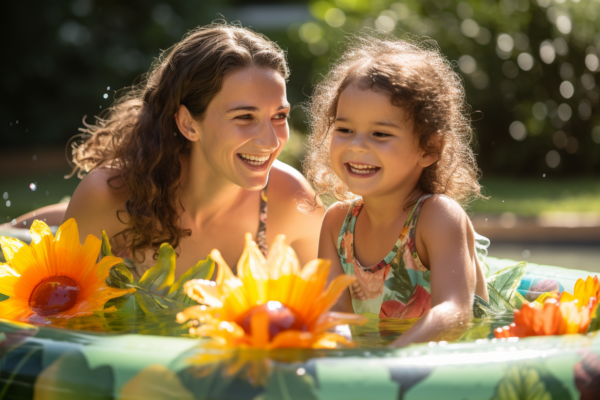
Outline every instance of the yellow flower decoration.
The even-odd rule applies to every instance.
[[[15,238],[0,237],[0,244],[7,263],[0,265],[0,292],[10,298],[0,303],[0,315],[5,319],[25,321],[36,315],[40,317],[67,318],[89,315],[102,309],[107,301],[133,291],[108,287],[105,282],[111,267],[121,262],[121,258],[106,256],[96,263],[101,246],[101,241],[92,235],[88,236],[83,247],[80,243],[77,225],[74,219],[69,219],[58,229],[55,238],[46,223],[36,220],[31,227],[32,244],[28,245]]]
[[[343,275],[336,278],[325,288],[331,264],[328,260],[313,260],[301,269],[294,251],[285,244],[285,237],[281,234],[275,239],[266,261],[250,234],[246,234],[246,247],[237,265],[238,276],[234,275],[217,250],[211,251],[211,257],[218,265],[216,281],[194,280],[184,284],[189,297],[204,305],[191,307],[178,314],[177,318],[180,323],[190,320],[198,321],[201,325],[190,327],[190,334],[214,338],[223,346],[269,349],[290,347],[303,348],[334,348],[339,344],[352,345],[349,341],[340,335],[326,332],[330,328],[343,324],[362,324],[367,321],[362,315],[328,312],[348,285],[356,279],[352,276]]]
[[[574,294],[571,294],[566,291],[561,293],[559,300],[561,302],[567,302],[576,301],[579,307],[587,307],[591,300],[593,301],[592,312],[593,316],[595,312],[600,298],[600,284],[597,276],[588,276],[585,281],[581,278],[576,281],[574,289]]]

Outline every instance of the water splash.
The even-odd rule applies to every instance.
[[[36,183],[30,183],[29,187],[31,191],[36,191],[37,187]]]

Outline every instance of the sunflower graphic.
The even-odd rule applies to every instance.
[[[0,292],[10,298],[0,303],[0,316],[5,319],[20,321],[42,320],[46,317],[57,318],[69,318],[90,315],[97,311],[101,311],[107,301],[131,292],[136,289],[120,289],[109,287],[104,283],[111,267],[124,261],[118,257],[107,256],[97,261],[102,242],[91,234],[81,246],[77,225],[74,219],[69,219],[58,230],[55,237],[44,222],[37,220],[33,223],[30,229],[32,241],[30,246],[17,239],[8,237],[0,237],[0,245],[7,263],[0,265]]]
[[[343,291],[356,279],[352,276],[344,275],[335,278],[326,289],[331,262],[327,260],[313,260],[301,269],[294,251],[285,244],[285,237],[281,234],[275,239],[266,260],[250,234],[246,234],[246,247],[237,265],[238,276],[234,275],[217,250],[213,250],[210,256],[218,265],[216,281],[192,280],[185,284],[186,294],[202,305],[191,307],[178,314],[178,322],[192,321],[190,334],[214,338],[217,344],[225,348],[249,348],[269,350],[280,348],[336,348],[338,344],[353,345],[343,336],[327,331],[335,326],[345,324],[363,324],[367,320],[364,316],[329,311]]]

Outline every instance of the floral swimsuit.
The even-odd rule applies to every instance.
[[[355,200],[350,206],[338,238],[337,249],[345,273],[356,276],[357,280],[350,286],[350,290],[354,312],[383,318],[410,319],[421,317],[431,308],[431,298],[430,271],[424,267],[418,256],[414,240],[417,221],[422,205],[432,195],[425,195],[418,200],[407,220],[393,249],[381,262],[369,267],[362,266],[354,256],[354,231],[357,218],[363,207],[362,199]]]

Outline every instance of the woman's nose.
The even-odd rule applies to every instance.
[[[263,129],[261,129],[260,135],[253,141],[259,146],[272,151],[276,150],[279,146],[280,142],[276,131],[273,126],[270,121],[265,124]]]

